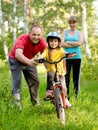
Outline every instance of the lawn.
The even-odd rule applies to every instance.
[[[73,105],[72,109],[66,109],[66,125],[62,125],[57,118],[55,110],[53,105],[48,101],[44,101],[43,98],[45,97],[46,81],[46,76],[44,68],[39,66],[40,70],[39,68],[40,86],[39,94],[40,96],[40,106],[32,106],[31,102],[30,101],[29,93],[27,85],[23,77],[22,88],[22,103],[23,109],[21,110],[11,104],[11,77],[8,65],[4,63],[0,62],[0,130],[98,130],[98,81],[94,80],[87,80],[82,78],[81,83],[81,89],[80,94],[78,99],[75,99],[73,91],[73,87],[71,82],[70,88],[71,86],[70,93],[71,98],[70,101]]]

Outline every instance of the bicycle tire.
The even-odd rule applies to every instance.
[[[60,88],[56,88],[54,91],[55,104],[57,115],[57,116],[61,121],[62,124],[65,124],[65,118],[66,118],[65,114],[65,110],[63,104],[62,95],[61,97],[61,92]]]

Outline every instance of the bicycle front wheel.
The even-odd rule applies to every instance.
[[[65,110],[63,104],[62,95],[61,97],[61,92],[60,88],[56,88],[54,91],[55,104],[56,108],[57,116],[61,121],[61,123],[65,124]]]

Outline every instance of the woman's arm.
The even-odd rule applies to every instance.
[[[69,48],[70,47],[81,46],[83,42],[83,35],[81,31],[79,39],[77,42],[73,42],[69,41],[64,42],[64,40],[66,37],[65,33],[66,35],[66,31],[64,30],[61,37],[61,46],[64,47]]]
[[[76,46],[81,46],[83,42],[83,36],[82,32],[80,32],[80,36],[78,41],[77,42],[73,42],[67,41],[67,44],[73,46],[73,47]]]
[[[67,47],[65,48],[69,47],[73,47],[70,45],[66,43],[68,42],[64,42],[66,31],[67,30],[64,30],[61,36],[61,46],[63,47]]]

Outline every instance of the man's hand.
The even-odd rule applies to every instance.
[[[36,61],[33,59],[29,60],[31,61],[31,64],[29,65],[34,66],[38,65],[38,61]]]

